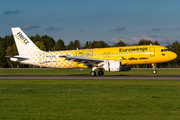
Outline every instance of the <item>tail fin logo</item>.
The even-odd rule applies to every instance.
[[[22,41],[24,45],[26,45],[30,42],[22,35],[24,34],[20,32],[22,31],[18,32],[15,36],[17,37],[17,39]]]

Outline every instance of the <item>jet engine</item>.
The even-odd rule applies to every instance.
[[[131,67],[128,65],[121,65],[121,62],[119,61],[104,61],[106,62],[102,62],[98,64],[98,68],[101,69],[105,69],[103,70],[111,72],[122,71],[127,71],[131,70]]]

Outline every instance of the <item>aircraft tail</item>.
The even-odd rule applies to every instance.
[[[19,27],[15,27],[17,28],[11,28],[14,38],[19,54],[20,55],[22,55],[32,53],[37,53],[42,52],[30,39]]]

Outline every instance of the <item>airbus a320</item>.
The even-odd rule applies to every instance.
[[[15,27],[17,28],[11,28],[18,51],[19,55],[14,56],[9,58],[11,61],[18,62],[23,64],[27,64],[34,65],[42,67],[59,68],[91,68],[92,70],[90,73],[91,76],[96,76],[96,74],[95,69],[99,69],[98,74],[100,76],[104,74],[103,70],[104,71],[112,72],[121,71],[127,71],[131,70],[131,65],[152,64],[153,68],[153,73],[156,74],[157,72],[155,69],[155,64],[157,63],[161,63],[173,60],[177,57],[176,53],[173,52],[168,50],[168,48],[162,46],[154,45],[131,46],[121,47],[102,48],[90,49],[69,50],[63,51],[56,51],[48,52],[40,50],[30,39],[19,27]]]

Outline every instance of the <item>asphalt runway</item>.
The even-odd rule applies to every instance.
[[[0,75],[0,80],[173,80],[180,81],[180,75],[176,76],[157,76],[151,75],[153,76],[71,76],[55,75]]]

